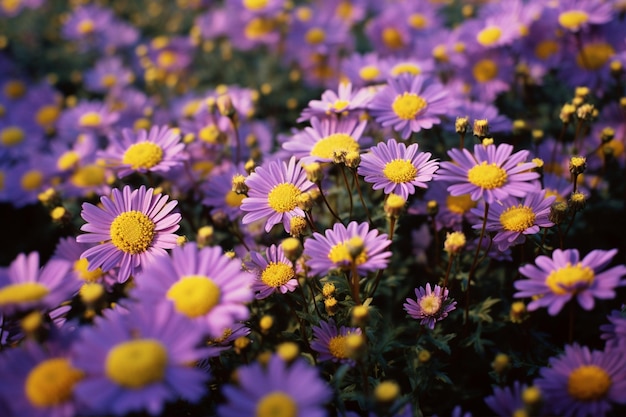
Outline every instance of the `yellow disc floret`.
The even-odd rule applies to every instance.
[[[479,187],[486,189],[494,189],[502,186],[506,183],[508,176],[505,170],[494,163],[488,164],[485,160],[482,163],[471,168],[468,172],[468,178],[469,182]]]
[[[266,7],[268,3],[268,0],[243,0],[243,3],[244,7],[250,10],[260,10]]]
[[[211,278],[200,275],[190,275],[182,278],[170,287],[166,295],[168,299],[173,301],[177,311],[187,316],[192,318],[204,315],[212,310],[219,303],[221,295],[221,291],[219,287]]]
[[[268,205],[275,211],[281,213],[289,212],[297,207],[298,196],[301,194],[301,190],[293,184],[289,183],[282,183],[275,186],[268,195]]]
[[[102,122],[102,118],[100,114],[96,112],[87,112],[79,118],[78,124],[82,127],[95,128],[100,126]]]
[[[137,339],[118,344],[111,349],[108,353],[105,362],[105,372],[107,377],[123,387],[137,389],[163,380],[168,362],[168,353],[165,347],[159,341],[151,339]]]
[[[549,274],[546,279],[546,284],[556,295],[561,295],[577,291],[580,285],[588,287],[592,284],[595,278],[594,272],[591,268],[584,266],[580,262],[575,265],[568,264],[554,271]]]
[[[431,316],[436,314],[440,310],[442,303],[442,301],[440,297],[433,293],[423,296],[419,301],[419,305],[422,312],[426,315]]]
[[[305,37],[306,42],[310,44],[315,45],[322,43],[325,39],[326,38],[326,34],[324,30],[320,28],[311,28],[306,32]]]
[[[328,349],[332,356],[338,359],[343,359],[348,358],[348,349],[346,345],[346,336],[340,335],[333,337],[329,340]]]
[[[397,184],[401,183],[405,183],[413,181],[416,177],[417,173],[417,169],[411,161],[403,159],[394,159],[386,164],[383,170],[384,176],[391,181]]]
[[[145,141],[147,142],[142,142],[131,145],[124,154],[122,160],[124,164],[130,165],[132,169],[149,169],[159,164],[163,158],[163,149],[156,143]]]
[[[495,26],[489,26],[478,33],[476,38],[479,43],[484,46],[489,46],[493,45],[498,42],[502,35],[502,31],[499,27]]]
[[[78,275],[80,279],[89,282],[95,282],[99,280],[104,274],[103,270],[99,267],[92,271],[89,271],[89,261],[85,258],[81,258],[74,262],[73,267],[74,272]]]
[[[274,391],[261,398],[257,404],[256,409],[255,417],[298,417],[298,409],[297,404],[291,396],[281,391]]]
[[[392,104],[392,109],[399,118],[405,120],[413,120],[427,105],[427,101],[417,94],[405,92],[401,95],[398,95],[394,100]]]
[[[124,252],[131,254],[138,254],[146,251],[152,243],[154,238],[156,225],[150,218],[140,211],[133,210],[131,211],[123,212],[114,219],[110,227],[110,232],[112,243],[119,249]]]
[[[23,142],[25,138],[25,134],[23,130],[17,126],[10,126],[5,128],[0,131],[0,143],[3,145],[8,147],[17,145]]]
[[[459,214],[463,214],[467,212],[471,209],[477,207],[477,202],[472,200],[470,194],[461,194],[463,195],[456,196],[448,195],[446,198],[446,206],[451,212]]]
[[[520,232],[521,233],[534,225],[536,216],[532,208],[520,204],[520,205],[507,208],[500,216],[499,220],[503,228],[508,231]]]
[[[50,292],[49,288],[39,283],[33,282],[25,282],[21,283],[10,284],[0,288],[0,306],[3,306],[22,303],[35,302],[41,300]]]
[[[605,397],[612,385],[612,381],[609,374],[601,367],[594,365],[582,365],[571,372],[568,378],[567,389],[569,394],[577,400],[582,401],[596,401]]]
[[[590,16],[585,12],[580,10],[569,10],[571,11],[562,12],[558,17],[558,21],[561,26],[572,31],[576,31],[581,28],[581,26],[587,22]]]
[[[382,40],[385,45],[386,46],[391,49],[398,49],[404,47],[404,42],[402,36],[398,30],[392,27],[388,27],[382,30]]]
[[[44,178],[44,176],[42,172],[36,169],[25,172],[21,178],[20,184],[23,189],[27,191],[32,191],[36,190],[42,186]]]
[[[343,133],[335,133],[323,138],[315,143],[310,152],[310,155],[325,159],[332,159],[335,153],[343,152],[347,153],[353,151],[359,151],[360,149],[358,142],[350,135]]]
[[[496,62],[490,59],[481,59],[473,66],[472,73],[476,81],[483,83],[490,81],[496,78],[498,74],[498,66]]]
[[[596,71],[603,67],[616,53],[614,48],[610,44],[603,42],[595,42],[584,45],[578,53],[576,57],[576,62],[579,67],[588,71]]]
[[[374,65],[366,65],[359,70],[359,75],[362,79],[366,81],[370,81],[375,79],[380,76],[381,72],[379,68]]]
[[[294,278],[295,274],[292,267],[284,263],[280,262],[270,262],[263,271],[261,275],[261,280],[267,285],[271,287],[279,287],[286,284],[290,280]]]
[[[31,370],[26,378],[24,389],[25,395],[28,400],[33,406],[42,408],[47,407],[52,407],[61,404],[70,400],[72,396],[72,392],[76,383],[82,379],[83,373],[71,366],[68,359],[62,358],[55,358],[42,361]]]

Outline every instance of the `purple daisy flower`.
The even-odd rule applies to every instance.
[[[100,93],[105,93],[111,90],[121,89],[127,86],[133,81],[134,77],[132,71],[126,68],[118,55],[101,59],[96,63],[94,68],[85,73],[85,86],[87,90]]]
[[[513,146],[505,143],[498,145],[487,145],[475,144],[473,154],[466,149],[452,149],[447,152],[452,161],[445,161],[440,164],[440,169],[436,175],[436,179],[451,182],[448,190],[453,197],[469,193],[474,201],[484,198],[488,204],[504,199],[509,196],[524,197],[526,193],[539,190],[539,183],[535,180],[539,178],[539,173],[530,171],[537,166],[531,162],[525,162],[529,156],[529,152],[525,150],[520,151],[513,154]]]
[[[538,233],[542,227],[547,228],[555,225],[549,219],[552,204],[556,198],[547,196],[544,190],[537,192],[530,192],[522,199],[511,197],[490,205],[487,215],[486,230],[498,232],[492,238],[500,251],[504,251],[508,248],[525,242],[526,236]],[[483,217],[484,209],[478,208],[473,210],[475,215]],[[482,220],[472,226],[476,229],[482,229]]]
[[[311,274],[323,276],[336,269],[347,270],[355,263],[358,273],[363,275],[368,272],[386,268],[392,252],[384,250],[392,243],[386,234],[379,234],[378,229],[370,230],[368,223],[358,223],[354,221],[349,223],[347,227],[340,223],[335,223],[332,229],[327,229],[324,235],[316,232],[304,242],[304,255],[308,258],[306,262],[310,269]],[[360,249],[359,253],[353,256],[355,249]]]
[[[271,245],[266,251],[266,258],[260,253],[254,251],[250,252],[251,262],[246,265],[251,272],[254,272],[257,278],[252,285],[252,289],[256,292],[256,299],[263,299],[268,297],[274,293],[283,293],[292,292],[299,286],[293,263],[287,258],[281,246]]]
[[[318,361],[332,361],[338,363],[346,363],[354,366],[356,362],[350,358],[349,348],[346,344],[347,337],[352,334],[361,335],[362,333],[360,328],[356,327],[337,326],[334,320],[331,318],[327,321],[320,321],[318,325],[312,327],[313,337],[311,344],[311,348],[319,354]]]
[[[170,249],[176,246],[177,237],[174,233],[179,227],[181,214],[171,212],[177,204],[176,200],[167,202],[169,196],[155,193],[152,188],[146,190],[145,186],[132,190],[130,186],[125,186],[122,191],[114,189],[111,197],[101,196],[102,207],[83,202],[81,216],[87,223],[80,228],[85,234],[80,235],[75,239],[80,243],[99,243],[98,245],[86,250],[82,256],[88,260],[89,265],[88,270],[92,271],[100,267],[105,272],[119,265],[118,282],[124,282],[157,256],[166,254],[165,249]]]
[[[415,194],[415,187],[428,188],[427,183],[431,181],[434,173],[439,168],[439,163],[435,160],[430,159],[432,154],[428,152],[418,152],[418,143],[407,146],[403,143],[399,143],[393,138],[372,147],[366,153],[361,156],[361,162],[358,168],[358,174],[364,176],[365,181],[373,184],[373,190],[383,189],[385,194],[395,193],[407,201],[409,195]]]
[[[606,349],[619,348],[626,348],[626,315],[622,312],[618,310],[613,310],[607,318],[610,323],[601,325],[600,330],[602,331],[601,338],[606,341]]]
[[[348,56],[341,61],[341,72],[352,82],[355,87],[361,87],[373,84],[383,83],[386,79],[387,69],[386,61],[380,58],[377,53],[370,52],[365,54],[355,53]]]
[[[346,115],[354,112],[358,110],[364,110],[373,96],[371,90],[365,88],[361,88],[354,91],[350,82],[340,82],[337,92],[329,89],[323,92],[320,100],[313,100],[309,101],[308,106],[302,112],[296,122],[301,122],[309,120],[313,117],[322,117],[328,114]]]
[[[626,266],[620,265],[605,270],[613,258],[617,253],[617,249],[607,250],[594,250],[589,253],[581,260],[577,249],[570,249],[564,250],[556,249],[553,253],[551,258],[542,255],[535,259],[535,265],[528,264],[519,268],[519,272],[529,279],[516,281],[514,285],[518,291],[514,296],[518,298],[533,297],[527,308],[531,311],[547,306],[549,315],[557,315],[566,303],[575,296],[583,309],[590,310],[594,307],[594,298],[603,299],[614,299],[616,287],[626,285],[626,281],[621,280],[622,276],[626,275]]]
[[[557,5],[556,9],[558,18],[558,22],[561,27],[571,32],[577,32],[588,27],[592,24],[596,25],[606,23],[612,19],[614,10],[611,2],[599,2],[591,0],[560,0]]]
[[[273,355],[265,367],[257,362],[251,365],[242,367],[237,370],[238,380],[238,386],[225,385],[222,391],[228,402],[218,407],[218,415],[225,417],[248,417],[252,415],[268,416],[273,415],[296,415],[302,417],[320,417],[326,415],[325,403],[331,399],[332,393],[327,383],[319,377],[317,369],[309,364],[303,359],[298,359],[288,365],[279,355]]]
[[[432,290],[428,282],[425,287],[415,288],[416,299],[407,298],[403,306],[408,315],[416,320],[420,320],[420,324],[428,326],[431,330],[435,328],[435,323],[442,320],[447,317],[449,313],[456,308],[456,302],[448,298],[448,290],[436,284]]]
[[[521,395],[528,386],[515,380],[512,387],[494,387],[493,394],[485,398],[484,401],[497,416],[506,417],[514,416],[517,412],[520,415],[527,415],[525,405]]]
[[[358,142],[367,125],[367,121],[353,116],[338,118],[335,115],[322,118],[313,117],[311,120],[311,127],[307,127],[301,132],[297,133],[289,140],[283,144],[283,148],[299,159],[302,164],[309,164],[313,162],[332,162],[336,153],[360,151]]]
[[[439,83],[431,78],[427,78],[421,75],[402,74],[397,77],[388,79],[386,86],[380,90],[372,100],[368,107],[372,116],[379,123],[384,127],[390,126],[396,131],[400,133],[403,139],[407,139],[413,132],[418,132],[424,128],[428,129],[441,121],[440,117],[447,113],[452,104],[446,89]]]
[[[62,302],[70,300],[77,293],[81,282],[70,275],[71,263],[60,260],[50,260],[40,269],[40,260],[38,252],[27,254],[20,254],[5,268],[0,268],[0,313],[8,315],[33,309],[51,310],[59,306]]]
[[[84,329],[73,347],[73,364],[84,373],[84,378],[75,387],[75,397],[87,406],[91,413],[121,415],[136,411],[145,411],[152,415],[161,414],[165,403],[183,399],[193,403],[198,401],[206,394],[205,383],[210,375],[190,365],[206,356],[204,350],[198,347],[202,340],[202,335],[188,319],[181,315],[173,314],[173,308],[168,304],[151,305],[145,304],[134,304],[128,312],[115,311],[104,317],[98,317],[93,327]]]
[[[72,265],[71,272],[76,279],[83,283],[104,282],[111,285],[116,282],[115,277],[110,273],[105,272],[99,267],[91,271],[89,269],[89,261],[85,258],[81,258],[81,255],[88,249],[96,244],[78,243],[75,237],[66,237],[60,239],[56,247],[51,259],[58,259],[68,262]]]
[[[113,125],[119,120],[119,113],[111,110],[107,104],[95,101],[91,102],[85,101],[81,101],[74,107],[64,110],[58,121],[57,127],[60,138],[70,141],[74,141],[79,134],[83,133],[101,135],[105,135],[111,132]]]
[[[540,369],[540,377],[534,381],[541,391],[549,415],[561,415],[568,417],[602,417],[612,410],[613,404],[626,404],[626,357],[623,353],[616,350],[598,351],[590,351],[587,347],[574,344],[565,346],[563,355],[549,359],[549,367]]]
[[[211,208],[211,215],[216,215],[223,214],[232,221],[236,220],[242,213],[240,208],[243,200],[246,196],[243,194],[239,194],[232,190],[232,180],[235,175],[247,175],[247,174],[242,164],[237,166],[232,164],[227,166],[224,172],[211,175],[208,180],[202,183],[201,186],[204,193],[202,204]]]
[[[258,167],[246,180],[246,184],[249,188],[248,197],[242,200],[241,209],[246,213],[242,220],[242,224],[248,224],[267,217],[264,231],[269,232],[273,226],[282,222],[285,230],[290,233],[290,218],[295,217],[304,217],[305,213],[298,205],[297,201],[299,196],[315,187],[315,184],[308,180],[302,166],[296,163],[295,157],[291,157],[288,163],[277,160]]]
[[[118,176],[122,178],[135,172],[145,173],[152,172],[162,173],[183,165],[187,155],[183,152],[185,146],[181,141],[180,133],[166,126],[152,126],[149,131],[141,129],[137,132],[127,129],[123,129],[121,139],[116,135],[110,135],[110,148],[99,154],[108,165],[118,170]]]
[[[253,293],[250,287],[254,278],[253,275],[241,269],[241,262],[225,255],[220,247],[205,247],[200,249],[196,244],[191,242],[174,248],[170,256],[157,257],[136,276],[137,287],[133,292],[134,296],[143,303],[156,304],[169,300],[174,305],[174,310],[195,322],[213,337],[218,337],[236,322],[248,318],[250,312],[245,304],[253,299]]]

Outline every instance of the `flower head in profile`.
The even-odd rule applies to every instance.
[[[335,269],[350,270],[354,264],[359,274],[366,274],[367,272],[385,268],[388,264],[391,252],[386,250],[391,243],[386,234],[379,234],[378,229],[370,230],[368,223],[358,223],[354,221],[349,223],[347,227],[340,223],[335,223],[332,229],[327,229],[323,235],[317,232],[304,242],[304,254],[312,275],[325,275]]]
[[[100,243],[86,250],[82,255],[89,263],[89,272],[101,267],[103,271],[108,271],[115,267],[119,267],[118,282],[124,282],[132,275],[139,271],[157,255],[166,255],[165,249],[170,249],[176,246],[177,237],[174,233],[179,227],[181,217],[180,213],[172,213],[177,204],[175,200],[168,202],[168,195],[155,194],[153,188],[147,189],[143,186],[134,190],[129,186],[125,186],[122,190],[114,189],[111,197],[101,196],[102,207],[87,203],[83,203],[81,215],[86,222],[81,228],[85,233],[76,237],[78,243]]]
[[[559,26],[568,31],[572,32],[576,32],[589,27],[589,25],[596,25],[609,22],[613,16],[613,5],[609,2],[597,2],[590,0],[560,0],[556,11],[558,18],[558,22]]]
[[[474,154],[465,149],[452,149],[447,152],[452,161],[445,161],[440,164],[440,168],[436,175],[436,179],[451,183],[447,189],[452,196],[459,196],[465,194],[470,194],[472,200],[477,201],[483,198],[489,205],[497,200],[502,200],[510,196],[523,197],[529,192],[539,191],[539,183],[533,180],[539,179],[539,173],[530,171],[537,166],[532,162],[526,162],[530,152],[523,150],[513,154],[513,146],[505,143],[498,145],[487,145],[477,144],[474,148]]]
[[[278,355],[273,355],[265,366],[257,362],[237,369],[238,381],[238,386],[228,385],[223,387],[222,392],[226,399],[226,403],[218,407],[218,415],[222,417],[244,417],[256,415],[260,417],[279,416],[299,416],[316,417],[326,415],[324,404],[332,398],[332,392],[326,382],[319,377],[317,369],[309,364],[303,359],[297,359],[289,365]]]
[[[419,75],[405,74],[387,80],[387,85],[377,93],[368,106],[370,112],[373,118],[384,127],[390,126],[405,139],[409,138],[412,132],[418,132],[423,128],[427,129],[441,122],[440,116],[444,115],[453,104],[445,88],[435,80]]]
[[[296,275],[293,263],[287,258],[281,246],[277,246],[273,244],[265,252],[265,257],[260,253],[254,251],[250,252],[251,262],[247,264],[247,267],[256,274],[256,279],[252,285],[252,289],[257,292],[256,299],[263,299],[268,297],[274,293],[280,293],[284,294],[295,290],[299,284]]]
[[[618,310],[613,310],[607,318],[609,320],[609,324],[604,324],[600,326],[600,330],[602,331],[601,338],[605,340],[607,348],[626,348],[626,314]]]
[[[326,90],[322,95],[320,100],[312,100],[308,102],[308,107],[303,110],[301,115],[296,122],[301,122],[309,120],[313,117],[323,117],[330,114],[345,115],[353,113],[358,110],[364,110],[372,97],[371,89],[361,88],[354,91],[350,82],[340,82],[337,92],[330,90]]]
[[[614,404],[626,404],[626,356],[617,350],[591,351],[587,347],[574,344],[565,346],[564,353],[557,357],[552,357],[549,362],[549,366],[541,369],[539,378],[534,381],[541,391],[547,410],[547,415],[559,415],[579,417],[592,416],[604,416],[611,411]]]
[[[132,304],[128,311],[116,310],[96,319],[96,325],[85,329],[73,346],[73,365],[84,373],[84,377],[75,387],[75,397],[88,407],[91,413],[101,415],[124,415],[131,412],[145,411],[151,415],[160,415],[165,403],[183,399],[192,403],[200,400],[205,394],[205,383],[210,375],[190,365],[204,357],[204,350],[198,347],[202,340],[202,335],[190,320],[181,315],[173,314],[173,307],[168,304],[151,305],[145,304]]]
[[[164,173],[174,168],[182,166],[185,156],[183,152],[184,146],[180,139],[180,134],[166,126],[152,126],[149,131],[141,128],[137,133],[130,129],[123,129],[121,138],[110,134],[110,148],[100,154],[107,164],[117,169],[119,177],[124,177],[135,172],[143,173],[150,172]]]
[[[285,230],[290,233],[290,221],[292,217],[304,217],[305,213],[298,205],[298,196],[314,188],[315,184],[308,180],[302,167],[293,156],[288,163],[276,160],[256,168],[254,172],[247,177],[246,184],[249,189],[248,196],[241,202],[241,209],[246,213],[242,220],[242,224],[249,224],[266,217],[265,231],[269,232],[273,226],[282,222]]]
[[[528,279],[519,280],[515,282],[515,288],[519,291],[515,294],[516,298],[532,297],[533,299],[528,305],[528,310],[532,311],[542,307],[547,307],[549,315],[557,315],[565,304],[573,298],[576,298],[581,307],[586,310],[593,310],[595,303],[595,298],[602,299],[611,299],[615,297],[615,288],[626,284],[621,278],[626,274],[626,266],[620,265],[605,269],[617,253],[617,249],[607,250],[593,250],[581,259],[577,249],[568,249],[564,250],[556,249],[553,253],[551,258],[543,255],[536,258],[534,264],[527,264],[519,268],[519,272]]]
[[[435,172],[439,166],[438,162],[431,159],[431,153],[425,152],[419,152],[417,143],[412,144],[407,147],[404,143],[397,143],[395,139],[380,143],[361,156],[361,162],[358,168],[358,174],[364,176],[365,181],[373,184],[373,190],[382,189],[386,195],[393,193],[406,199],[415,192],[415,187],[427,188],[427,183],[431,181]]]
[[[435,323],[442,320],[447,317],[449,313],[456,308],[456,302],[448,298],[448,290],[436,284],[433,290],[428,282],[425,287],[415,288],[416,299],[407,298],[403,306],[408,315],[416,320],[420,320],[420,324],[428,326],[431,330],[434,329]]]
[[[174,248],[169,256],[158,257],[145,267],[136,277],[137,286],[133,293],[137,300],[150,304],[157,304],[166,301],[174,305],[174,311],[197,323],[202,330],[207,332],[213,337],[220,337],[226,329],[232,327],[236,321],[248,319],[249,313],[246,303],[252,300],[254,294],[250,288],[254,275],[242,270],[240,262],[225,255],[220,247],[208,247],[200,248],[192,242]]]
[[[347,340],[350,335],[361,335],[361,329],[356,327],[346,327],[344,326],[338,327],[332,318],[327,321],[320,321],[318,326],[312,326],[313,338],[311,344],[311,348],[318,353],[318,360],[323,361],[330,361],[342,363],[348,363],[354,366],[355,362],[351,357]]]

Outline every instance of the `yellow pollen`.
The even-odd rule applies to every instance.
[[[99,267],[92,271],[88,271],[89,263],[86,258],[81,258],[74,262],[73,267],[74,272],[83,280],[89,282],[95,282],[99,280],[103,275],[103,270]]]
[[[396,65],[392,68],[390,72],[393,76],[397,76],[401,74],[407,73],[408,74],[417,75],[421,73],[422,72],[420,67],[415,64],[409,63],[401,63]]]
[[[477,40],[481,45],[486,46],[490,46],[495,44],[501,38],[502,32],[500,28],[496,26],[491,26],[484,29],[477,34]]]
[[[497,77],[498,73],[498,67],[495,61],[488,59],[482,59],[477,62],[474,66],[472,70],[473,75],[475,79],[479,82],[483,83],[492,80]]]
[[[406,183],[412,181],[416,178],[417,172],[416,168],[411,161],[402,159],[394,159],[386,164],[383,170],[384,176],[391,181],[397,184],[402,183]]]
[[[353,13],[353,9],[352,4],[348,1],[342,1],[337,7],[335,11],[336,15],[341,19],[345,20],[349,20],[351,17]]]
[[[124,252],[135,255],[145,252],[149,248],[153,241],[156,225],[150,218],[140,211],[133,210],[119,214],[113,221],[110,227],[111,240],[115,247]]]
[[[302,191],[292,183],[282,183],[275,186],[268,195],[268,205],[275,211],[281,213],[289,212],[297,207],[297,200]]]
[[[583,11],[579,10],[571,10],[561,13],[558,18],[558,21],[561,26],[567,29],[574,31],[578,30],[584,24],[588,21],[589,17],[587,13]]]
[[[336,100],[331,106],[332,109],[339,112],[344,110],[345,108],[349,106],[350,102],[347,100]]]
[[[96,112],[88,112],[84,114],[79,118],[79,125],[82,127],[95,128],[100,126],[102,121],[102,117]]]
[[[210,278],[202,275],[192,275],[183,277],[170,287],[166,295],[174,304],[177,311],[191,318],[198,317],[206,314],[219,304],[221,293],[219,286]]]
[[[217,143],[220,133],[218,127],[214,125],[207,125],[200,130],[198,135],[201,140],[207,143],[213,144]]]
[[[344,267],[348,269],[353,261],[357,266],[362,264],[366,262],[368,258],[365,248],[358,254],[354,260],[350,253],[349,241],[339,243],[333,246],[329,252],[328,257],[334,264],[338,264],[347,263]]]
[[[494,163],[488,164],[485,160],[482,163],[471,168],[468,172],[468,179],[470,183],[485,189],[492,189],[500,187],[506,183],[508,177],[505,170]]]
[[[446,199],[446,206],[451,212],[459,214],[463,214],[467,212],[471,209],[477,207],[477,202],[472,200],[470,194],[461,194],[463,195],[456,196],[448,195]]]
[[[25,135],[24,131],[20,128],[16,126],[10,126],[3,129],[0,133],[0,142],[4,145],[8,147],[17,145],[23,142]]]
[[[101,82],[102,86],[106,88],[110,88],[116,85],[117,83],[117,77],[113,74],[107,74],[102,77]]]
[[[427,101],[417,94],[407,92],[397,96],[392,104],[392,109],[399,118],[405,120],[413,120],[427,105]]]
[[[305,35],[305,39],[307,43],[314,45],[320,44],[320,43],[324,42],[325,38],[326,38],[326,34],[324,30],[320,28],[310,28]]]
[[[448,62],[449,58],[447,54],[447,50],[445,45],[438,45],[433,48],[432,52],[432,56],[437,60],[443,62]]]
[[[386,27],[382,32],[382,38],[383,42],[388,48],[393,49],[398,49],[404,47],[404,42],[400,33],[397,29],[390,27]]]
[[[584,45],[576,57],[577,65],[581,68],[590,71],[595,71],[601,68],[615,55],[615,51],[613,47],[607,43],[603,42],[598,42],[594,43],[591,43]]]
[[[225,196],[224,200],[226,204],[230,207],[240,207],[243,200],[246,196],[243,194],[238,194],[235,192],[231,190],[229,190]]]
[[[567,390],[569,394],[577,400],[582,401],[596,401],[605,398],[612,385],[612,381],[609,374],[601,367],[594,365],[582,365],[571,372],[568,378]]]
[[[77,27],[79,33],[85,35],[93,33],[95,29],[95,25],[92,19],[85,19],[80,22]]]
[[[268,0],[244,0],[243,3],[244,7],[250,10],[254,10],[254,11],[262,9],[266,7],[268,3]]]
[[[409,24],[412,28],[422,30],[420,29],[425,29],[428,25],[428,19],[423,15],[419,13],[414,13],[409,16],[408,21]]]
[[[362,67],[359,71],[359,75],[363,80],[367,81],[371,81],[375,79],[380,76],[380,72],[379,68],[373,65],[369,65]]]
[[[149,169],[159,164],[163,158],[163,149],[157,144],[147,141],[134,144],[129,147],[124,154],[122,160],[124,164],[130,165],[132,169]]]
[[[350,135],[343,133],[335,133],[323,138],[315,143],[310,152],[310,155],[325,159],[332,159],[335,153],[349,152],[354,151],[358,152],[360,150],[359,145]]]
[[[55,123],[60,115],[60,111],[58,107],[54,105],[47,105],[40,108],[37,112],[35,116],[35,120],[37,124],[43,127],[49,126]]]
[[[168,353],[166,349],[159,341],[151,339],[136,339],[118,344],[108,352],[105,362],[105,375],[114,382],[126,388],[138,389],[163,380],[168,362]]]
[[[442,302],[441,303],[441,298],[436,295],[432,293],[425,296],[420,299],[419,304],[421,311],[426,315],[431,316],[436,314],[440,310]]]
[[[339,359],[343,359],[348,358],[348,350],[346,344],[346,340],[347,336],[337,335],[339,336],[332,337],[329,341],[329,346],[328,344],[329,351],[332,355],[334,357]]]
[[[68,359],[62,358],[55,358],[45,360],[38,364],[29,372],[24,385],[25,396],[33,406],[42,408],[51,407],[61,404],[70,400],[72,396],[72,392],[75,384],[83,378],[83,373],[71,366]]]
[[[290,280],[295,276],[294,272],[292,267],[284,263],[280,262],[271,262],[263,271],[261,275],[261,279],[264,283],[270,287],[279,287],[286,284]]]
[[[255,39],[260,38],[266,35],[271,32],[274,28],[274,24],[271,19],[260,18],[254,18],[245,26],[244,33],[247,39]]]
[[[103,167],[93,164],[81,167],[72,175],[71,180],[72,184],[77,187],[82,188],[94,187],[101,185],[105,182],[105,171]]]
[[[507,208],[500,216],[499,220],[504,229],[508,231],[522,232],[533,226],[536,217],[531,207],[521,205]]]
[[[0,289],[0,306],[23,303],[34,302],[38,301],[45,297],[50,291],[47,287],[39,283],[33,282],[25,282],[23,283],[10,284],[1,288]]]
[[[561,295],[578,291],[581,286],[585,288],[589,287],[593,282],[595,278],[594,272],[591,268],[584,266],[579,262],[579,263],[573,266],[569,263],[565,266],[554,271],[549,274],[546,279],[546,284],[556,295]]]
[[[539,59],[543,60],[547,59],[559,51],[559,44],[553,40],[546,40],[539,43],[535,48],[535,54]]]
[[[167,69],[171,67],[176,63],[177,59],[177,55],[173,51],[167,50],[163,50],[165,51],[161,51],[157,57],[156,63],[159,68]]]
[[[76,151],[70,150],[62,154],[57,161],[57,166],[60,170],[65,171],[70,169],[76,166],[80,160],[80,156]]]
[[[299,413],[297,404],[291,396],[281,391],[275,391],[266,395],[260,399],[256,407],[255,417],[297,417]]]
[[[18,80],[11,80],[5,84],[3,91],[4,91],[5,96],[11,99],[16,99],[22,97],[26,92],[26,85],[22,82]]]
[[[43,182],[43,173],[38,170],[30,170],[23,175],[21,179],[21,186],[24,190],[28,191],[32,191],[36,190],[42,186]]]

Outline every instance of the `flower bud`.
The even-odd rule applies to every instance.
[[[369,308],[364,305],[356,305],[352,310],[351,316],[352,320],[351,321],[353,326],[360,326],[358,327],[364,326],[367,322],[369,318]]]
[[[595,118],[595,106],[591,104],[587,103],[583,104],[578,108],[576,112],[578,117],[583,120],[591,120],[594,116]]]
[[[384,204],[384,211],[388,217],[393,217],[397,218],[404,210],[406,202],[404,198],[398,195],[391,193],[393,194],[389,194]]]
[[[439,209],[439,205],[437,201],[435,200],[429,200],[427,203],[427,214],[430,216],[436,216],[438,213]]]
[[[249,190],[247,185],[245,183],[246,177],[240,174],[235,174],[232,179],[232,191],[236,192],[238,194],[247,194],[248,190]]]
[[[444,244],[444,249],[448,254],[452,255],[456,255],[462,251],[466,244],[466,238],[462,231],[457,231],[446,234],[446,238]]]
[[[316,183],[320,182],[323,178],[323,172],[320,164],[316,162],[311,163],[302,165],[306,175],[307,179],[312,182]]]
[[[469,118],[467,117],[457,117],[455,123],[455,127],[456,133],[461,134],[465,134],[469,128]]]
[[[568,205],[564,202],[555,201],[550,207],[549,220],[556,225],[561,224],[565,218],[567,214]]]
[[[375,388],[374,393],[374,397],[378,403],[383,403],[388,404],[392,402],[399,396],[401,392],[400,387],[398,383],[394,381],[383,381]]]
[[[293,262],[298,259],[302,252],[302,245],[299,239],[293,237],[284,239],[281,243],[281,247],[285,255],[289,260]]]
[[[322,293],[325,298],[328,298],[334,296],[336,289],[335,285],[332,283],[325,283],[322,288]]]
[[[491,365],[494,370],[497,374],[501,374],[505,372],[510,366],[510,360],[509,356],[503,353],[499,353],[495,356],[494,360]]]
[[[586,197],[584,193],[576,191],[578,192],[575,192],[571,193],[570,198],[568,201],[569,207],[574,211],[578,211],[583,210],[586,204]]]
[[[520,323],[524,321],[528,316],[528,312],[525,303],[521,301],[517,301],[512,303],[509,313],[509,318],[511,322],[516,323]]]
[[[297,238],[303,235],[307,231],[308,224],[305,218],[299,216],[295,216],[290,219],[290,234],[293,238]]]
[[[473,135],[479,138],[483,138],[487,136],[489,132],[489,124],[487,119],[475,119],[473,125]]]
[[[337,313],[339,306],[338,301],[332,296],[325,299],[324,302],[326,312],[329,316],[333,316]]]
[[[357,168],[360,164],[361,160],[361,156],[359,152],[357,151],[350,151],[345,154],[344,158],[344,162],[347,167],[352,168]]]
[[[610,127],[606,127],[601,131],[600,136],[601,142],[604,144],[609,142],[614,139],[615,134],[615,130]]]
[[[563,123],[567,124],[571,122],[573,114],[576,112],[576,108],[574,105],[570,104],[565,104],[562,108],[559,117]]]
[[[574,175],[578,175],[582,174],[585,170],[587,165],[586,164],[586,158],[583,156],[574,156],[570,158],[569,167],[569,169],[570,173]]]
[[[291,362],[299,356],[300,352],[299,346],[294,342],[283,342],[276,347],[276,352],[283,360],[287,362]]]
[[[197,231],[196,241],[199,247],[204,247],[210,245],[213,240],[214,232],[214,228],[211,226],[203,226]]]

